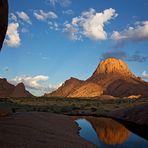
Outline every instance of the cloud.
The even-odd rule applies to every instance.
[[[111,36],[111,38],[114,42],[114,45],[112,45],[118,48],[119,47],[125,46],[123,45],[127,42],[137,42],[148,41],[148,21],[144,21],[142,22],[135,23],[135,26],[133,27],[129,27],[129,28],[122,31],[120,32],[116,31],[115,30]]]
[[[24,33],[28,33],[30,31],[28,29],[23,27],[22,29],[21,27],[21,32]]]
[[[20,44],[21,39],[20,38],[19,31],[18,33],[19,24],[17,23],[12,23],[14,22],[10,23],[9,23],[6,35],[5,44],[11,47],[17,48]]]
[[[19,18],[23,20],[25,22],[29,24],[32,24],[30,18],[29,17],[25,12],[21,11],[22,12],[16,12]]]
[[[121,51],[110,51],[106,52],[102,54],[100,59],[103,60],[109,58],[115,58],[124,60],[132,62],[137,62],[141,63],[142,62],[146,62],[148,60],[148,56],[144,56],[137,52],[136,52],[132,55],[125,53],[127,52]]]
[[[37,20],[43,21],[51,19],[55,19],[59,17],[53,12],[51,11],[46,12],[42,10],[35,10],[33,14],[34,14],[34,15]]]
[[[55,7],[56,4],[58,4],[63,7],[66,7],[70,5],[71,3],[71,1],[69,0],[47,0],[50,4],[51,5]]]
[[[73,15],[74,13],[74,11],[70,9],[69,10],[63,11],[63,14],[69,15]]]
[[[139,63],[143,62],[146,62],[148,60],[148,56],[143,56],[139,54],[135,54],[133,55],[129,57],[128,56],[128,61],[141,62]]]
[[[48,24],[50,29],[53,30],[57,31],[60,30],[59,26],[60,25],[56,22],[49,21]]]
[[[62,83],[55,85],[49,84],[48,86],[44,91],[47,93],[49,93],[55,90],[56,90],[61,86],[62,86],[63,83]]]
[[[15,14],[14,13],[10,13],[10,19],[9,17],[10,21],[17,22],[17,18]]]
[[[34,77],[30,76],[17,76],[11,80],[9,82],[15,85],[19,83],[23,82],[26,88],[29,89],[33,89],[37,90],[44,89],[44,84],[42,84],[42,81],[46,81],[50,78],[48,76],[40,75]]]
[[[141,76],[142,78],[148,80],[148,73],[147,75],[146,71],[144,71]]]
[[[9,83],[14,84],[12,85],[17,85],[17,84],[22,82],[23,83],[24,83],[26,89],[32,93],[33,94],[39,96],[43,95],[45,93],[49,93],[55,90],[63,84],[61,83],[56,85],[50,84],[48,82],[49,77],[44,75],[39,75],[35,76],[17,76],[14,78],[10,80],[9,79]]]
[[[107,38],[107,34],[105,30],[104,29],[105,24],[109,22],[110,20],[115,18],[117,15],[116,11],[115,10],[111,8],[107,9],[102,12],[96,12],[96,10],[91,8],[89,11],[84,11],[80,16],[73,18],[71,23],[67,23],[66,25],[65,23],[65,30],[68,30],[66,29],[70,27],[69,32],[72,31],[73,36],[75,36],[74,40],[75,39],[79,38],[80,36],[84,36],[94,40],[106,40]],[[75,32],[72,30],[76,30]],[[67,28],[67,24],[68,24],[68,26]],[[76,37],[77,36],[79,37]]]
[[[127,55],[125,52],[121,51],[108,51],[110,52],[106,52],[101,55],[101,60],[108,59],[106,58],[111,58],[124,59],[128,56]]]
[[[64,27],[63,32],[67,33],[68,37],[72,40],[81,40],[81,35],[78,34],[78,29],[76,28],[72,25],[68,23],[65,24],[65,29]]]

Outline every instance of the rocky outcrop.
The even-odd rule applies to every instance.
[[[148,126],[148,103],[143,104],[137,105],[130,107],[114,111],[108,114],[108,116],[113,118],[122,120],[131,122],[136,123],[140,125],[144,125]]]
[[[89,97],[91,93],[91,97],[99,96],[103,93],[102,88],[102,87],[94,83],[90,83],[92,82],[84,84],[83,84],[80,86],[74,91],[69,94],[68,97]]]
[[[3,98],[11,96],[9,95],[13,93],[14,89],[15,88],[12,84],[8,83],[6,79],[0,79],[0,97]]]
[[[135,96],[139,96],[143,97],[148,96],[148,83],[135,76],[129,69],[127,64],[121,60],[113,58],[109,58],[101,62],[91,77],[84,81],[81,81],[77,79],[73,78],[69,80],[66,81],[65,84],[55,91],[47,95],[48,96],[72,97],[96,97],[104,95],[118,97],[127,97],[135,95]]]
[[[28,97],[33,96],[29,93],[31,92],[28,92],[25,88],[25,87],[23,83],[19,83],[18,86],[17,84],[12,94],[11,93],[11,97]]]
[[[110,59],[107,59],[101,62],[100,63],[97,68],[93,75],[93,76],[97,76],[95,75],[99,76],[101,74],[105,75],[112,74],[117,74],[128,77],[135,77],[131,72],[128,67],[128,65],[124,62],[122,60],[113,58],[108,58]]]
[[[78,127],[74,121],[70,119],[70,117],[63,115],[54,114],[42,112],[26,112],[22,113],[18,113],[14,114],[9,118],[0,118],[0,147],[3,148],[96,148],[96,146],[85,140],[81,137],[78,134],[79,130]]]
[[[0,98],[16,97],[32,97],[33,95],[26,90],[24,85],[23,83],[19,83],[19,84],[15,86],[9,83],[8,83],[6,79],[0,79]]]
[[[1,50],[5,36],[7,30],[8,22],[8,1],[6,0],[0,0],[0,50]]]
[[[77,89],[77,85],[78,86],[84,81],[80,80],[79,80],[75,78],[71,77],[70,79],[65,81],[65,82],[60,88],[53,92],[49,94],[45,94],[44,96],[47,97],[51,96],[49,97],[55,96],[62,97],[66,97],[70,94],[75,90]]]

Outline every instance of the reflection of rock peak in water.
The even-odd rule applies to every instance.
[[[118,59],[113,58],[109,58],[105,60],[104,60],[100,63],[91,77],[84,81],[79,80],[74,78],[72,78],[68,80],[60,87],[55,91],[49,94],[46,94],[47,97],[53,96],[64,97],[96,97],[104,95],[109,96],[120,97],[128,97],[132,95],[137,96],[148,96],[148,83],[141,80],[141,78],[135,76],[129,69],[127,64],[123,61]]]
[[[124,126],[113,120],[108,118],[101,118],[87,117],[89,118],[85,118],[89,121],[90,121],[94,129],[95,129],[98,136],[101,141],[106,144],[110,144],[114,145],[117,144],[121,144],[127,140],[128,138],[129,132]]]

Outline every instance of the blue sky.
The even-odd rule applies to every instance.
[[[36,95],[40,95],[45,92],[49,92],[57,87],[67,79],[74,77],[81,79],[87,79],[95,70],[100,60],[110,57],[122,58],[129,66],[132,72],[138,76],[142,76],[146,81],[148,78],[148,17],[148,0],[109,0],[111,1],[103,0],[30,0],[9,0],[9,25],[4,47],[3,48],[0,54],[0,76],[8,79],[11,83],[16,84],[20,82],[24,82],[27,89]]]

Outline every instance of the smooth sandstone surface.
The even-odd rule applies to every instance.
[[[60,115],[42,112],[29,112],[25,113],[18,113],[14,114],[11,116],[4,117],[0,117],[0,147],[5,148],[94,148],[95,146],[81,138],[78,134],[78,128],[75,122],[69,117],[64,115]]]

